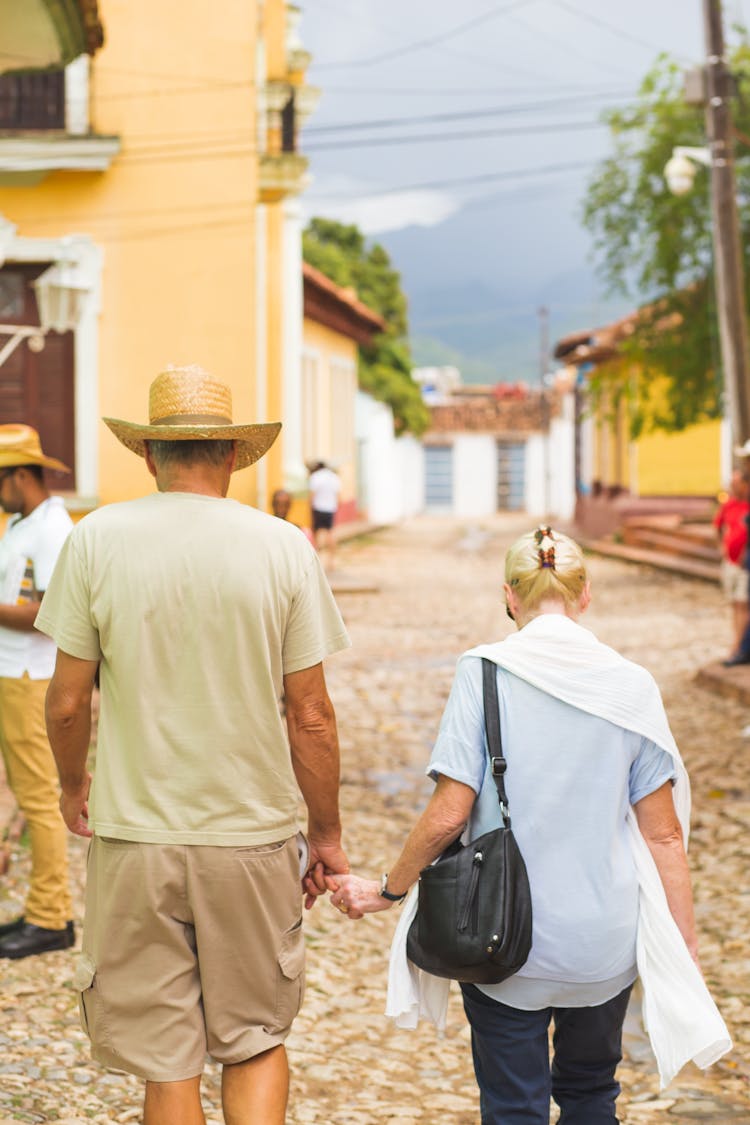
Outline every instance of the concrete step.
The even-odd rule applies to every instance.
[[[704,536],[699,536],[689,533],[685,534],[681,530],[662,530],[657,528],[625,525],[622,530],[622,540],[625,545],[668,553],[718,564],[721,558],[721,554],[717,544]]]
[[[683,576],[713,582],[719,582],[719,561],[711,562],[670,552],[641,547],[631,546],[608,539],[586,540],[578,540],[585,549],[594,553],[630,562],[652,566],[679,574]]]

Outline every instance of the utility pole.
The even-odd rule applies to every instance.
[[[706,83],[706,125],[711,155],[711,186],[712,220],[718,315],[725,390],[728,401],[733,444],[741,444],[750,439],[750,364],[746,313],[743,251],[736,196],[732,126],[730,106],[732,79],[726,64],[721,0],[703,0],[704,27],[707,57],[705,69]]]

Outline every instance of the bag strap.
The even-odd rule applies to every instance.
[[[496,786],[502,819],[506,829],[511,826],[507,794],[505,788],[504,777],[507,767],[507,762],[503,755],[500,723],[496,665],[489,659],[482,657],[484,715],[487,747],[490,762],[491,776]]]

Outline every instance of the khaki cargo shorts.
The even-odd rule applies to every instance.
[[[80,996],[81,1024],[91,1040],[93,1057],[105,1066],[124,1070],[150,1081],[179,1081],[201,1074],[207,1053],[223,1065],[244,1061],[283,1042],[301,1005],[304,988],[304,952],[299,864],[295,839],[253,847],[221,847],[150,844],[94,837],[89,850],[83,947],[73,982]]]
[[[748,601],[748,592],[750,576],[746,568],[725,559],[721,561],[720,576],[722,590],[727,601],[734,603],[744,603]]]

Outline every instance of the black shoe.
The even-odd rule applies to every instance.
[[[722,662],[723,667],[730,667],[750,664],[750,654],[737,653]]]
[[[0,925],[0,939],[18,931],[23,925],[25,920],[23,915],[11,921]]]
[[[0,957],[14,960],[51,951],[62,950],[72,947],[75,941],[75,935],[72,920],[62,929],[48,929],[24,921],[16,930],[0,941]]]

